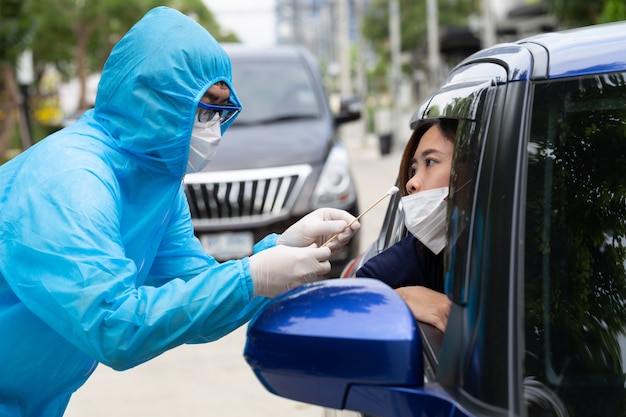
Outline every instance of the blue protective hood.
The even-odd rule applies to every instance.
[[[0,416],[61,416],[73,392],[83,384],[100,361],[117,369],[127,369],[148,360],[180,344],[216,340],[244,323],[267,301],[260,297],[251,300],[253,290],[248,258],[221,263],[205,253],[194,232],[182,184],[196,105],[207,89],[219,80],[231,85],[231,101],[239,103],[232,88],[229,58],[208,32],[191,19],[172,9],[159,7],[146,14],[114,48],[102,74],[95,107],[74,124],[46,138],[0,167]],[[256,244],[255,251],[275,245],[275,235]]]
[[[104,67],[96,98],[93,117],[115,141],[115,145],[135,158],[141,163],[158,170],[166,170],[181,177],[185,170],[191,132],[198,103],[209,87],[218,82],[223,81],[231,88],[231,101],[235,104],[240,104],[232,85],[231,64],[228,55],[210,34],[198,24],[189,24],[189,18],[173,10],[162,7],[149,12],[114,48]],[[232,121],[222,127],[223,134]]]

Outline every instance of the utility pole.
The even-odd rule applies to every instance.
[[[399,0],[389,0],[389,17],[390,39],[391,64],[390,73],[390,87],[389,89],[392,109],[390,118],[391,128],[391,142],[390,147],[393,148],[393,143],[397,141],[400,135],[400,117],[401,109],[399,99],[399,93],[401,81],[401,49]]]
[[[352,87],[352,72],[350,56],[350,43],[348,21],[348,0],[340,0],[336,3],[338,8],[337,17],[338,22],[339,48],[340,78],[340,93],[342,97],[350,96],[353,94]]]
[[[494,19],[491,6],[491,0],[482,0],[482,19],[483,29],[481,43],[482,43],[481,47],[484,48],[494,45],[496,42]]]
[[[21,135],[21,140],[23,151],[32,145],[32,127],[30,115],[30,88],[34,80],[33,59],[32,51],[28,49],[21,54],[18,60],[17,67],[17,79],[19,91],[17,94],[21,101],[18,121]]]
[[[440,49],[439,36],[438,13],[438,4],[437,0],[427,0],[427,33],[428,53],[429,77],[430,91],[434,90],[440,83]]]
[[[366,65],[365,53],[366,49],[366,45],[362,33],[362,29],[364,0],[355,0],[355,19],[357,27],[357,45],[356,74],[356,92],[362,103],[364,111],[362,112],[361,119],[359,136],[362,138],[364,146],[366,144],[367,130],[369,123],[369,115],[367,109],[367,88]]]

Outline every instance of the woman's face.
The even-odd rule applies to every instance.
[[[441,132],[439,127],[435,125],[426,131],[422,137],[415,152],[409,168],[408,180],[405,186],[407,194],[413,194],[422,191],[449,186],[449,181],[454,147],[454,143],[446,138]]]

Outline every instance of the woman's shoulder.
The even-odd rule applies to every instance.
[[[409,235],[367,261],[355,274],[358,277],[367,277],[379,279],[394,288],[405,285],[406,280],[410,280],[418,266],[418,259],[419,255],[416,251],[416,245],[422,246],[412,235]]]

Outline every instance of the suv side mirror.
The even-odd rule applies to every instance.
[[[261,382],[270,392],[283,397],[336,409],[350,408],[365,412],[368,407],[360,397],[364,391],[381,394],[372,396],[379,402],[386,397],[385,392],[394,387],[407,387],[418,388],[423,386],[423,354],[417,325],[408,307],[395,291],[381,281],[367,278],[351,278],[326,280],[296,288],[273,299],[249,325],[244,356]]]
[[[336,126],[352,121],[359,120],[361,117],[363,105],[362,101],[356,97],[341,97],[340,104],[339,113],[334,116]]]

